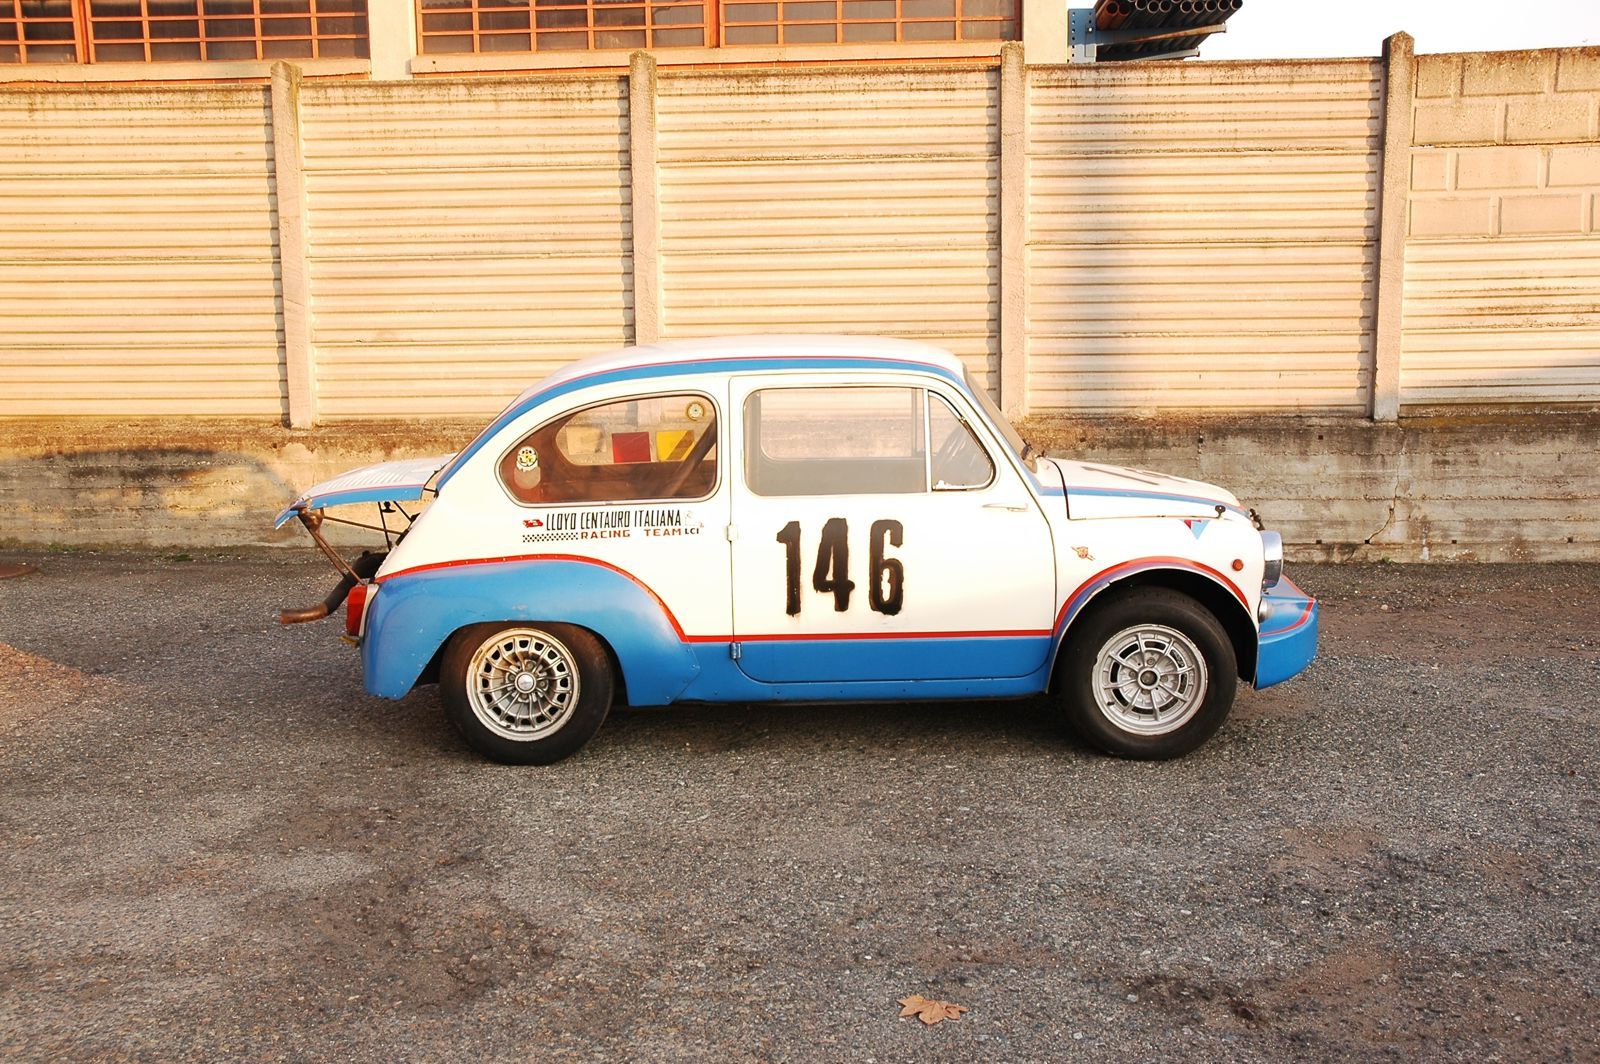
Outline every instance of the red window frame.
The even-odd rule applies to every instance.
[[[607,48],[703,47],[708,28],[708,11],[715,8],[715,0],[563,0],[547,3],[537,0],[416,0],[419,52],[430,55],[526,53],[540,51],[588,51]]]
[[[927,13],[939,0],[612,0],[559,0],[545,5],[538,0],[414,0],[421,55],[484,55],[558,51],[577,52],[608,48],[730,47],[810,44],[983,42],[1019,39],[1021,0],[950,0],[948,13]],[[753,18],[751,8],[771,8],[771,17]],[[696,18],[679,20],[689,9],[698,9]]]
[[[83,62],[83,37],[80,31],[80,0],[59,0],[50,6],[60,9],[60,13],[29,13],[29,8],[43,8],[45,4],[32,0],[0,0],[0,64]],[[69,27],[70,36],[51,39],[38,39],[30,30],[36,33],[46,27]],[[29,58],[30,49],[49,52],[42,58]],[[63,54],[68,51],[73,55],[69,58]]]
[[[26,15],[26,8],[45,0],[0,0],[0,63],[74,62],[88,64],[108,62],[233,61],[327,58],[365,58],[369,54],[366,0],[304,0],[290,8],[283,0],[235,0],[230,10],[218,10],[216,0],[156,1],[158,6],[152,11],[152,0],[70,0],[67,13],[47,17]],[[27,27],[46,24],[56,26],[71,23],[71,40],[27,41]],[[42,60],[28,53],[49,46],[52,54]],[[6,40],[6,29],[14,24],[16,41]],[[73,48],[72,59],[61,55],[62,44]],[[15,55],[5,50],[15,45]]]

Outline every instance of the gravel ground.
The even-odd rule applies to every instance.
[[[11,554],[42,569],[0,586],[0,1051],[28,1059],[641,1059],[940,1060],[1426,1058],[1593,1060],[1600,1056],[1600,846],[1600,566],[1298,567],[1296,578],[1324,599],[1324,653],[1305,676],[1267,693],[1243,692],[1232,720],[1201,752],[1174,764],[1128,764],[1094,755],[1060,733],[1048,702],[788,708],[706,707],[617,711],[585,752],[551,769],[504,768],[473,757],[446,727],[432,688],[393,704],[363,694],[356,655],[337,641],[334,622],[280,630],[272,611],[319,597],[331,579],[323,562],[297,554],[237,558]],[[931,1028],[898,1016],[896,999],[913,993],[968,1005],[966,1017]]]

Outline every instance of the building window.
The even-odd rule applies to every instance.
[[[133,62],[363,58],[368,55],[366,0],[0,0],[0,62]]]
[[[57,63],[78,61],[78,52],[75,36],[74,0],[0,0],[0,63]]]
[[[644,0],[613,2],[602,0],[447,0],[420,0],[421,50],[424,54],[568,51],[699,46],[707,44],[706,4],[701,0]]]
[[[1016,0],[786,0],[780,3],[724,3],[722,10],[723,43],[730,45],[765,45],[1009,40],[1017,38]]]
[[[1019,0],[785,0],[763,3],[704,0],[419,0],[421,51],[426,54],[569,51],[576,50],[891,42],[989,41],[1017,39]]]

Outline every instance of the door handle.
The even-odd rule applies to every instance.
[[[990,510],[1000,510],[1010,512],[1026,512],[1029,508],[1025,505],[1017,505],[998,503],[987,503],[982,505],[982,508]]]

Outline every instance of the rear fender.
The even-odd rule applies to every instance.
[[[363,654],[366,689],[376,696],[399,699],[409,693],[449,636],[467,625],[485,622],[561,622],[589,629],[608,644],[620,665],[629,700],[642,705],[666,704],[677,698],[701,670],[673,615],[654,593],[627,572],[596,561],[565,557],[424,567],[384,576],[369,608]]]

